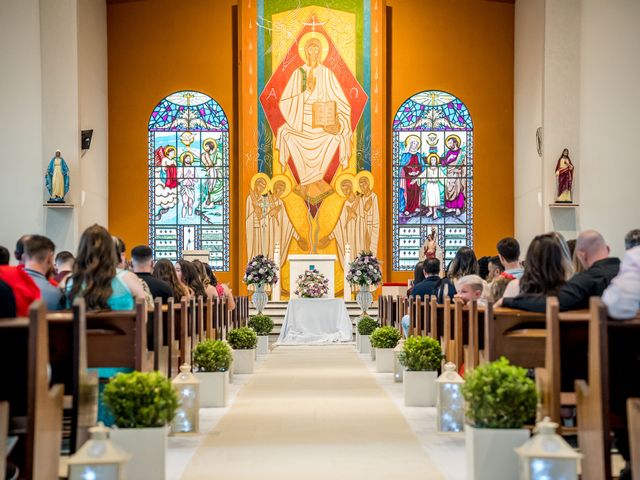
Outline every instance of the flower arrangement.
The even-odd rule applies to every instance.
[[[258,285],[256,286],[273,285],[278,281],[277,272],[278,268],[275,263],[267,257],[261,254],[259,254],[252,258],[247,265],[243,280],[246,285]]]
[[[316,270],[306,270],[303,274],[299,275],[296,284],[297,288],[293,293],[303,298],[320,298],[327,294],[329,289],[328,285],[329,283],[323,274]]]
[[[347,276],[347,281],[353,285],[358,285],[363,287],[367,287],[373,285],[378,285],[382,280],[382,272],[379,261],[372,252],[368,252],[362,251],[349,265],[349,270]]]

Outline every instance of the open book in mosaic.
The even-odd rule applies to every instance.
[[[167,96],[154,108],[148,124],[149,222],[149,243],[156,259],[165,258],[174,261],[181,257],[183,250],[209,250],[209,263],[215,271],[229,271],[229,130],[228,119],[218,103],[205,94],[193,91],[180,91]]]
[[[436,254],[448,265],[460,247],[473,245],[473,124],[468,110],[462,101],[453,95],[440,91],[424,91],[414,95],[403,103],[396,113],[393,124],[393,270],[413,270],[417,261]]]

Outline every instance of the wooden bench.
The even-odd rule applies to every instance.
[[[623,396],[629,393],[629,389],[635,390],[631,395],[639,393],[640,387],[638,380],[638,345],[640,345],[640,318],[624,321],[608,320],[606,308],[599,298],[594,297],[590,300],[588,336],[588,382],[581,380],[575,381],[578,421],[578,435],[579,445],[584,455],[582,462],[582,479],[587,480],[606,480],[611,478],[611,454],[612,440],[610,431],[626,427],[618,413],[624,414],[624,407],[621,412],[611,413],[619,407],[614,401],[620,401]],[[640,472],[636,469],[634,473],[637,477]]]
[[[587,377],[589,310],[565,312],[560,312],[557,296],[547,298],[546,318],[545,357],[544,368],[536,368],[536,381],[541,399],[539,413],[540,417],[548,416],[559,425],[558,433],[575,434],[575,427],[564,427],[561,416],[561,409],[563,405],[575,405],[574,380]]]
[[[147,348],[147,331],[146,326],[147,318],[146,305],[143,299],[137,299],[134,311],[87,312],[86,316],[87,328],[87,363],[89,368],[128,368],[140,371],[150,371],[153,367],[152,355]],[[74,312],[74,320],[79,321],[76,310]]]
[[[490,362],[496,360],[502,356],[506,357],[512,364],[527,368],[543,367],[545,359],[545,349],[546,325],[545,314],[506,308],[494,309],[492,304],[488,303],[484,310],[484,314],[481,321],[484,332],[484,342],[483,357],[485,361]]]
[[[96,374],[87,372],[87,341],[85,304],[83,298],[77,298],[74,302],[72,312],[49,312],[47,316],[49,335],[49,355],[51,370],[51,382],[62,384],[64,388],[64,408],[62,453],[67,454],[73,454],[89,437],[88,429],[95,425],[97,419],[98,397],[98,379]]]
[[[49,359],[49,344],[48,323],[46,319],[46,307],[40,300],[33,303],[29,310],[29,318],[20,318],[0,320],[0,361],[6,366],[3,381],[0,387],[0,399],[9,402],[10,420],[9,433],[19,437],[18,444],[10,456],[10,461],[19,467],[21,478],[37,480],[49,480],[57,478],[61,443],[61,435],[64,390],[62,384],[49,385],[48,369]]]
[[[8,453],[8,446],[9,438],[8,434],[9,414],[9,402],[4,401],[0,403],[0,478],[4,478],[6,470],[6,461]]]
[[[629,398],[627,401],[627,405],[628,427],[631,458],[631,463],[633,476],[633,480],[640,480],[640,398]]]

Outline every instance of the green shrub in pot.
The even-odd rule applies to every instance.
[[[535,416],[537,401],[537,394],[534,381],[527,376],[526,369],[509,364],[507,358],[501,357],[500,359],[476,368],[466,375],[463,387],[463,394],[467,404],[466,417],[475,428],[504,429],[515,429],[522,428],[524,424]]]
[[[374,319],[367,315],[363,315],[360,319],[358,323],[358,333],[361,335],[371,335],[374,330],[378,327],[378,322]]]
[[[228,331],[227,340],[230,346],[235,350],[252,349],[256,347],[257,343],[257,337],[256,332],[252,329],[248,327],[242,327]]]
[[[396,329],[390,326],[385,326],[376,328],[371,334],[370,339],[371,346],[374,348],[395,348],[399,341],[401,337],[400,332]]]
[[[269,316],[262,314],[256,314],[258,315],[251,316],[248,322],[248,326],[255,331],[258,336],[266,336],[270,334],[274,327],[274,324],[272,320]]]
[[[171,381],[159,372],[142,372],[134,371],[129,373],[118,373],[105,387],[103,396],[105,404],[110,410],[115,419],[115,424],[120,428],[149,428],[165,426],[173,420],[179,405],[177,395]]]
[[[442,350],[439,342],[431,337],[425,336],[412,336],[407,338],[403,345],[403,349],[398,355],[400,363],[410,371],[437,371],[441,365],[443,357]]]
[[[229,370],[233,358],[231,349],[227,343],[220,340],[204,340],[197,345],[193,352],[193,363],[199,372],[223,372]]]

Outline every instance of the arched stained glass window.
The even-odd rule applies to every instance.
[[[462,101],[453,95],[440,91],[423,91],[406,100],[397,111],[393,124],[393,269],[397,271],[412,270],[420,258],[424,257],[430,235],[436,242],[431,244],[430,252],[437,244],[447,266],[461,246],[473,246],[473,124],[468,110]]]
[[[180,258],[183,250],[209,250],[209,263],[215,271],[229,271],[229,127],[227,117],[218,103],[205,94],[193,91],[180,91],[167,96],[154,108],[148,124],[149,160],[149,241],[156,259],[165,258],[172,260]]]

